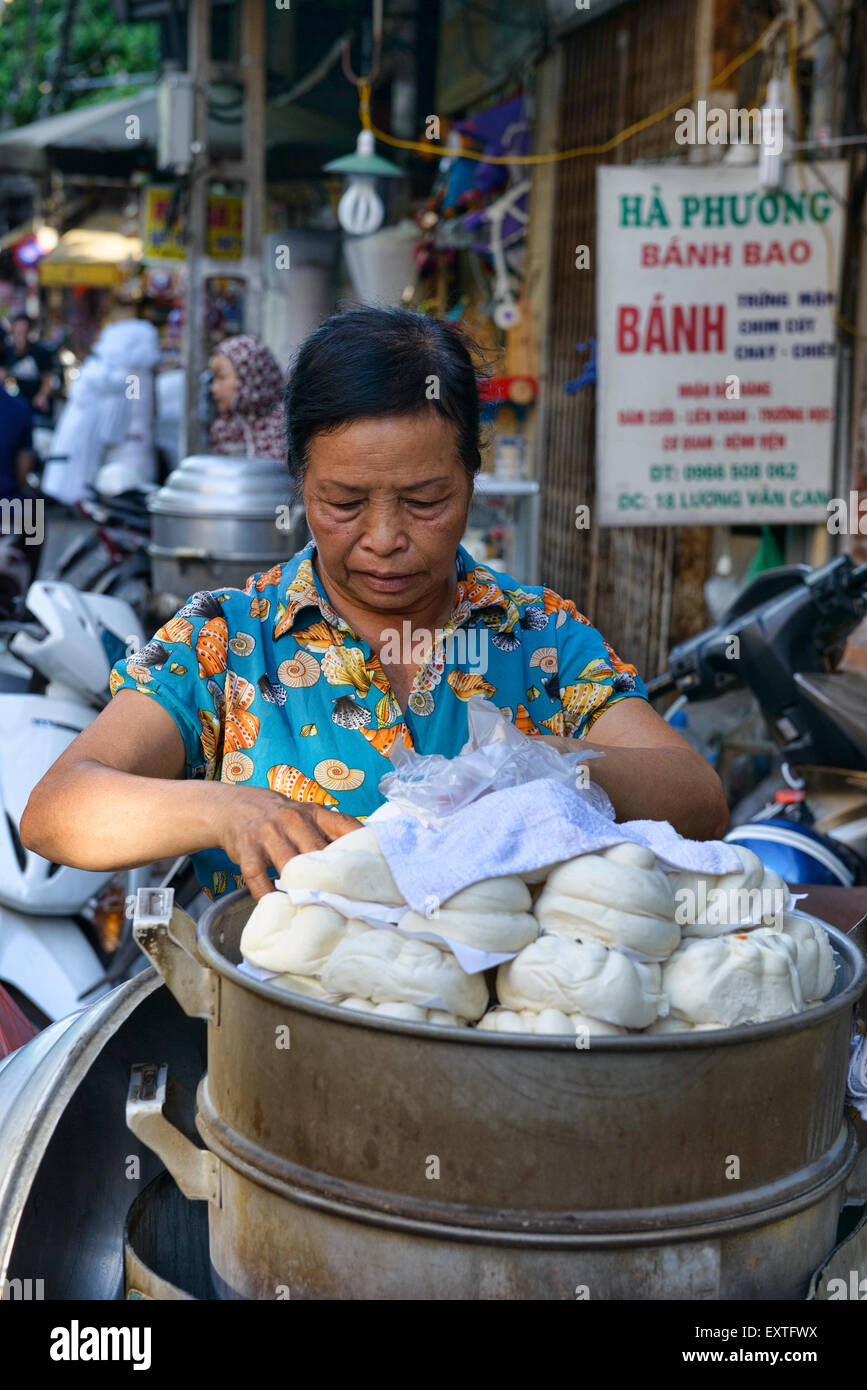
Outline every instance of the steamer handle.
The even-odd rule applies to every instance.
[[[191,1200],[206,1200],[217,1206],[221,1204],[220,1160],[208,1150],[199,1148],[168,1120],[164,1112],[167,1095],[168,1075],[167,1065],[150,1063],[132,1065],[126,1109],[126,1122],[131,1131],[160,1158],[184,1195]]]
[[[174,905],[174,888],[140,888],[136,895],[133,919],[133,935],[140,948],[154,966],[187,1015],[206,1019],[215,1023],[219,1023],[220,991],[219,976],[204,964],[198,954],[196,943],[196,923],[188,913]]]

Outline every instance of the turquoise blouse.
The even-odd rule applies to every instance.
[[[393,768],[387,754],[398,738],[419,752],[455,756],[467,738],[467,702],[475,692],[494,702],[516,726],[531,735],[585,736],[602,710],[627,697],[648,698],[634,667],[623,662],[573,603],[545,587],[527,586],[474,560],[462,546],[459,550],[453,613],[442,631],[430,636],[430,651],[418,669],[405,711],[400,708],[378,657],[331,606],[313,568],[313,541],[291,559],[249,579],[245,588],[196,592],[139,652],[115,664],[111,674],[111,693],[130,688],[158,701],[175,720],[185,743],[187,776],[268,787],[296,801],[322,803],[363,821],[383,800],[378,781]],[[199,882],[213,900],[244,884],[239,869],[221,849],[210,849],[192,856]]]

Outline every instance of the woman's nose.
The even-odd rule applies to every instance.
[[[403,545],[405,540],[401,530],[398,508],[385,507],[368,509],[364,534],[362,544],[381,554],[389,554]]]

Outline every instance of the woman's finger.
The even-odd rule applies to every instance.
[[[349,815],[327,808],[313,807],[313,814],[318,825],[327,838],[328,842],[335,840],[353,831],[361,828],[361,822]]]
[[[266,857],[259,851],[253,851],[239,859],[240,867],[246,884],[253,897],[258,900],[274,889],[275,885],[268,873],[268,865]]]
[[[259,845],[267,860],[280,874],[287,863],[300,852],[297,835],[294,828],[285,826],[279,823],[272,823],[266,827],[259,839]]]
[[[308,814],[305,807],[305,813],[294,815],[291,820],[284,822],[287,833],[294,842],[296,847],[296,853],[306,853],[326,848],[329,840],[318,824],[316,819]]]

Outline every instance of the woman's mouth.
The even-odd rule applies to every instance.
[[[401,575],[381,574],[370,572],[359,572],[361,577],[370,587],[383,592],[391,592],[398,591],[407,586],[418,576],[414,573]]]

